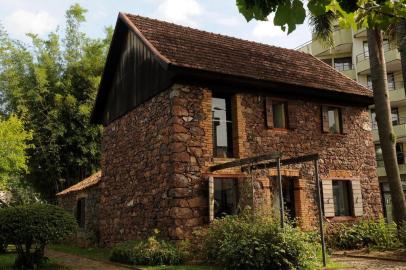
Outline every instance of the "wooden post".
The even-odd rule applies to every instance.
[[[320,181],[319,176],[318,161],[316,158],[314,161],[315,172],[316,184],[317,194],[319,218],[319,227],[321,239],[322,248],[322,252],[323,266],[326,267],[326,251],[324,235],[323,224],[323,220],[322,203],[321,198]]]
[[[281,170],[281,160],[279,156],[277,159],[277,173],[278,181],[279,197],[280,215],[280,220],[281,228],[285,227],[284,226],[284,210],[283,191],[282,183]]]
[[[211,223],[214,219],[214,180],[213,176],[210,176],[209,179],[208,183],[209,185],[209,220]]]

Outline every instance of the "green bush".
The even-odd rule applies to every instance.
[[[397,227],[395,223],[386,223],[384,219],[382,218],[378,220],[363,220],[359,222],[351,224],[337,224],[331,225],[330,232],[327,238],[327,242],[330,247],[336,249],[357,249],[366,247],[370,248],[385,249],[389,249],[399,247],[400,244],[397,232]]]
[[[62,240],[62,239],[75,231],[77,227],[74,217],[61,208],[53,205],[41,204],[32,204],[23,206],[11,207],[0,209],[0,235],[4,236],[5,243],[14,244],[17,252],[17,256],[15,264],[18,268],[27,269],[31,269],[44,262],[44,250],[46,245],[54,241]]]
[[[288,224],[282,230],[279,223],[267,217],[254,216],[245,213],[240,216],[229,216],[212,222],[201,238],[203,242],[202,251],[206,253],[206,258],[210,263],[214,263],[229,269],[312,269],[318,268],[319,262],[317,255],[319,245],[312,241],[310,236],[296,228],[294,228]]]
[[[111,261],[135,265],[173,265],[180,264],[184,258],[183,254],[176,246],[169,242],[162,240],[157,240],[156,234],[143,241],[128,241],[120,244],[113,248],[110,258]]]

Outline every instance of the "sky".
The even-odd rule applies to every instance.
[[[280,30],[280,28],[273,25],[272,18],[266,22],[260,22],[254,21],[247,23],[244,17],[239,13],[234,0],[0,0],[0,23],[4,26],[11,37],[25,41],[29,41],[24,33],[32,32],[44,37],[59,26],[63,29],[65,12],[73,3],[78,3],[88,11],[86,15],[87,21],[82,25],[82,30],[92,37],[103,37],[105,26],[115,25],[117,16],[120,11],[172,22],[208,31],[287,48],[294,48],[310,40],[311,36],[310,28],[306,23],[300,26],[292,33],[288,35]]]

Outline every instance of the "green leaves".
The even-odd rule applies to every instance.
[[[27,161],[28,157],[26,151],[32,146],[28,143],[32,138],[32,133],[25,130],[23,122],[12,114],[9,118],[4,120],[0,119],[0,188],[3,187],[8,186],[10,181],[14,178],[28,171]]]
[[[330,4],[330,0],[310,0],[307,6],[311,14],[315,16],[319,16],[323,15],[326,11],[326,6]]]
[[[276,11],[274,19],[274,24],[281,27],[282,30],[285,31],[287,25],[288,29],[288,34],[295,30],[297,24],[303,24],[306,14],[303,4],[300,0],[293,0],[292,2],[288,1],[285,1],[279,5]]]
[[[5,116],[14,113],[23,118],[25,123],[24,128],[32,131],[32,140],[33,148],[27,149],[27,163],[29,174],[25,177],[45,198],[52,199],[55,193],[68,185],[74,184],[98,169],[99,165],[101,132],[101,127],[90,124],[90,114],[96,95],[105,60],[112,35],[112,28],[106,29],[106,39],[91,39],[80,31],[80,23],[85,20],[85,11],[79,5],[73,5],[67,12],[67,28],[63,37],[56,32],[43,39],[35,34],[31,35],[32,43],[28,47],[15,40],[10,39],[5,31],[0,28],[0,109]],[[60,179],[65,179],[65,186],[61,186]]]

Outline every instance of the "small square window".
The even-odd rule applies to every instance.
[[[341,121],[341,111],[339,108],[329,107],[327,112],[328,114],[328,122],[329,132],[332,133],[341,133],[342,130],[340,129],[342,128]]]
[[[335,216],[352,216],[353,214],[352,195],[351,183],[350,181],[340,180],[334,180],[332,181],[333,189],[333,198],[334,204]]]
[[[275,128],[287,128],[286,106],[286,102],[278,101],[274,101],[273,104],[272,108],[273,116],[273,123]]]
[[[232,178],[214,178],[214,217],[219,218],[223,217],[227,215],[232,215],[237,214],[238,193],[237,180]]]

